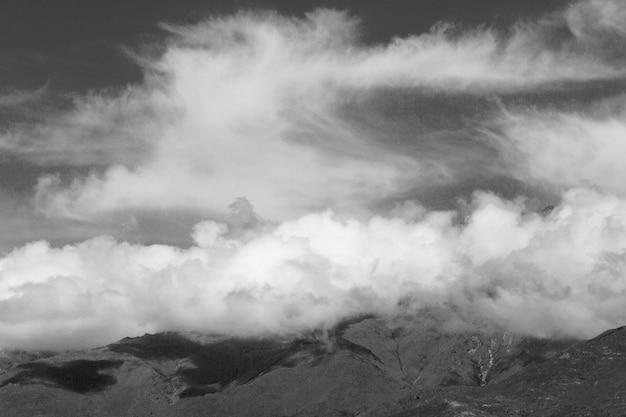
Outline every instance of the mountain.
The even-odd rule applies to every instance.
[[[345,322],[329,331],[318,331],[296,337],[233,338],[189,333],[164,333],[124,339],[105,347],[84,351],[52,352],[5,352],[0,359],[0,408],[3,416],[137,416],[291,416],[295,417],[322,416],[400,417],[419,416],[626,416],[626,327],[609,331],[589,341],[551,340],[525,338],[499,331],[444,330],[436,319],[421,316],[388,319],[365,316]]]
[[[446,387],[425,392],[418,398],[406,398],[395,403],[382,406],[364,413],[362,417],[384,416],[388,417],[429,416],[593,416],[626,416],[626,326],[610,330],[591,340],[575,344],[546,360],[533,363],[520,371],[498,383],[480,388],[470,387]]]

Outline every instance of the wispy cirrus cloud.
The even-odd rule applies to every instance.
[[[542,111],[526,110],[502,113],[497,122],[499,128],[490,133],[494,139],[495,146],[499,147],[508,172],[526,183],[532,183],[556,190],[558,192],[582,185],[593,187],[622,196],[626,195],[626,171],[620,160],[622,155],[626,154],[626,114],[624,110],[624,96],[619,96],[584,112]]]
[[[386,45],[370,46],[359,43],[358,21],[342,11],[319,10],[300,20],[271,13],[245,13],[208,20],[191,27],[169,27],[170,37],[161,54],[139,57],[146,71],[145,82],[117,94],[93,95],[76,101],[74,110],[52,123],[37,126],[30,134],[18,132],[4,148],[41,163],[100,166],[87,176],[58,182],[53,176],[40,179],[37,188],[37,205],[45,214],[88,219],[116,210],[154,209],[175,210],[180,208],[218,213],[240,194],[249,197],[266,217],[281,219],[326,207],[359,211],[383,197],[458,180],[476,161],[464,164],[459,153],[442,151],[448,137],[430,128],[413,135],[416,142],[425,138],[436,150],[425,148],[412,152],[391,147],[395,131],[345,118],[345,109],[356,107],[363,120],[378,120],[381,116],[359,104],[383,90],[389,92],[410,89],[427,101],[430,94],[467,94],[480,96],[540,89],[546,84],[620,77],[624,71],[614,56],[600,56],[585,45],[604,39],[585,29],[596,22],[585,17],[614,3],[583,2],[537,22],[517,25],[506,34],[490,29],[461,30],[445,24],[435,27],[430,33],[394,40]],[[479,162],[491,158],[494,149],[474,139],[472,143]],[[620,37],[619,22],[607,21],[602,28]],[[558,30],[567,32],[556,45],[549,35]]]

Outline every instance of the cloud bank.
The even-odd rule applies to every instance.
[[[193,228],[194,246],[186,249],[163,245],[141,246],[101,237],[55,249],[43,241],[30,243],[10,253],[0,261],[0,338],[7,347],[27,345],[52,348],[103,344],[125,336],[176,329],[239,335],[285,334],[332,325],[343,318],[365,313],[392,314],[427,307],[454,306],[453,322],[470,324],[477,321],[532,335],[589,337],[605,328],[622,324],[626,319],[623,307],[626,300],[626,200],[585,189],[574,189],[565,194],[560,205],[547,214],[528,213],[522,200],[508,202],[488,193],[477,193],[471,203],[472,211],[461,223],[454,221],[458,213],[422,210],[403,211],[412,217],[374,217],[367,222],[338,220],[330,211],[314,213],[276,225],[248,222],[244,229],[204,220]]]
[[[34,211],[50,221],[99,226],[123,217],[131,233],[146,212],[171,217],[188,214],[205,219],[191,229],[191,246],[142,243],[104,235],[58,247],[40,239],[16,248],[0,259],[0,347],[54,348],[101,345],[123,337],[167,330],[188,330],[243,335],[296,332],[331,325],[351,315],[410,313],[429,306],[449,309],[451,326],[467,326],[476,321],[529,335],[588,337],[626,322],[626,175],[622,159],[626,152],[625,85],[626,5],[617,0],[584,0],[532,22],[520,22],[506,32],[490,28],[461,29],[451,24],[437,24],[430,32],[371,46],[359,41],[359,21],[345,12],[318,9],[302,18],[248,12],[213,18],[189,27],[164,26],[168,36],[161,46],[132,53],[145,72],[143,84],[74,98],[70,110],[48,115],[35,124],[8,130],[0,143],[2,151],[41,169],[32,194]],[[430,190],[462,190],[447,210],[436,210],[419,201]],[[489,183],[505,180],[518,185],[508,193],[530,195],[507,198],[489,190]],[[543,211],[538,195],[548,195],[555,208]],[[610,87],[595,95],[597,85]]]

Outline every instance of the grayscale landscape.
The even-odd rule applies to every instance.
[[[517,416],[618,416],[626,414],[626,328],[610,330],[588,341],[556,340],[521,337],[505,332],[442,332],[438,321],[426,313],[417,316],[388,319],[364,317],[345,322],[326,332],[291,338],[224,338],[193,334],[165,333],[128,338],[102,348],[53,354],[42,352],[13,352],[2,357],[0,405],[7,416],[207,416]]]
[[[263,416],[289,417],[536,416],[626,416],[626,2],[622,0],[231,0],[9,0],[0,2],[0,417]]]

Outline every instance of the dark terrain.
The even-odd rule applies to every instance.
[[[106,347],[85,351],[60,353],[6,352],[0,358],[0,408],[2,416],[246,416],[360,416],[365,417],[460,416],[626,416],[626,327],[608,331],[590,341],[544,340],[518,337],[504,332],[485,332],[443,331],[437,320],[425,318],[388,319],[363,317],[343,323],[329,332],[315,332],[295,338],[273,338],[245,339],[189,334],[167,333],[124,339]]]

